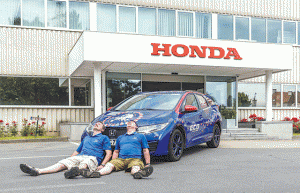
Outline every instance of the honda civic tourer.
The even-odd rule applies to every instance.
[[[221,123],[222,119],[218,107],[211,97],[198,92],[188,91],[161,91],[157,92],[143,92],[135,95],[123,101],[103,114],[95,118],[87,128],[83,132],[81,139],[88,135],[91,135],[94,125],[99,121],[103,122],[107,129],[102,133],[109,137],[112,147],[114,147],[118,137],[126,133],[126,122],[133,120],[138,124],[138,132],[144,134],[148,140],[150,154],[156,156],[167,155],[171,161],[177,161],[181,158],[184,149],[198,144],[205,143],[211,148],[217,148],[220,142],[221,128]]]

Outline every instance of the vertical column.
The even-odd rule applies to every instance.
[[[102,80],[101,65],[97,63],[95,63],[94,66],[94,99],[95,108],[94,113],[95,111],[95,117],[97,117],[102,114],[102,102],[101,98],[102,92]]]
[[[235,103],[236,109],[235,108],[236,112],[236,121],[235,125],[237,129],[238,127],[239,114],[238,107],[238,77],[240,76],[236,75],[236,82],[235,87],[236,85],[235,90],[235,95],[236,99]]]
[[[91,2],[89,3],[90,9],[90,31],[97,31],[97,3],[93,3]]]
[[[218,39],[218,14],[212,14],[212,39]]]
[[[265,87],[266,93],[266,121],[272,121],[272,72],[271,70],[267,70],[266,73],[266,89]]]

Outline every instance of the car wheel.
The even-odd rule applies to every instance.
[[[184,145],[184,141],[183,134],[177,129],[176,128],[172,134],[171,134],[169,142],[168,151],[168,155],[169,161],[173,161],[172,162],[180,160],[181,157],[183,153]]]
[[[211,141],[207,142],[207,146],[210,148],[217,148],[219,146],[220,140],[221,131],[219,125],[217,124],[215,124],[213,130],[214,134],[213,132],[213,139],[212,137]]]

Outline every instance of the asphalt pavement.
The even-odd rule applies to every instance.
[[[300,141],[296,140],[264,141],[260,140],[256,141],[251,140],[249,141],[222,141],[219,148],[211,149],[204,144],[193,147],[186,150],[181,160],[177,162],[169,162],[165,161],[164,157],[156,157],[152,158],[152,164],[154,168],[154,173],[148,178],[137,180],[133,179],[131,175],[122,171],[113,173],[98,179],[87,179],[80,177],[73,179],[65,179],[62,172],[34,177],[30,176],[21,172],[19,168],[19,163],[26,163],[33,166],[42,168],[53,164],[62,159],[71,155],[78,145],[77,143],[61,142],[24,143],[12,144],[0,144],[0,161],[1,169],[0,175],[1,185],[0,192],[299,192],[300,186],[299,180],[300,176],[299,172],[300,168]]]

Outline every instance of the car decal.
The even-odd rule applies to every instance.
[[[135,121],[136,122],[143,117],[143,113],[139,112],[131,112],[125,111],[127,112],[121,112],[111,115],[107,116],[103,121],[103,122],[106,127],[111,126],[120,127],[126,127],[127,122],[131,121]]]

